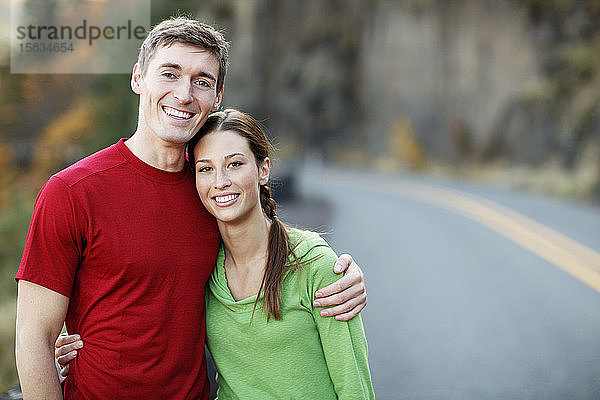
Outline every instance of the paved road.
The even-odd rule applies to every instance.
[[[370,361],[377,399],[600,399],[600,209],[496,189],[458,183],[441,183],[420,178],[314,167],[303,169],[298,189],[304,198],[320,199],[325,202],[315,202],[314,214],[304,214],[305,226],[333,232],[327,238],[338,252],[351,251],[363,268],[367,277],[369,304],[363,315],[370,351]],[[298,215],[284,205],[293,218]]]

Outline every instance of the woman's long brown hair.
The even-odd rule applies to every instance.
[[[281,299],[282,283],[287,271],[298,268],[300,264],[296,258],[289,237],[286,225],[277,218],[277,204],[271,196],[271,189],[266,185],[260,185],[260,200],[263,213],[272,221],[269,231],[267,257],[264,274],[258,294],[264,289],[263,305],[268,321],[271,315],[276,319],[281,319]],[[194,149],[199,140],[207,134],[219,131],[232,131],[236,132],[248,140],[249,146],[255,157],[256,162],[259,166],[270,154],[271,145],[259,123],[250,115],[235,109],[227,109],[210,115],[204,125],[188,143],[187,148],[187,154],[193,170],[195,170],[194,155]],[[254,305],[253,316],[258,300],[258,295]],[[296,262],[289,263],[290,255]]]

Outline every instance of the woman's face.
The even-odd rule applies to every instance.
[[[207,210],[220,222],[239,222],[244,220],[255,213],[263,214],[260,203],[260,185],[265,185],[268,181],[270,169],[270,160],[267,158],[258,166],[247,139],[234,131],[214,131],[201,138],[194,149],[196,182],[196,187],[201,200]]]

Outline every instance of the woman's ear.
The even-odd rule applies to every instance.
[[[131,87],[133,92],[137,94],[141,94],[142,76],[141,68],[139,64],[137,63],[136,63],[133,68],[132,72],[131,81]]]
[[[261,185],[265,185],[268,183],[270,175],[271,163],[270,159],[267,156],[263,161],[259,167],[259,184]]]

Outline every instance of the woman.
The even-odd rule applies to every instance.
[[[324,240],[314,233],[287,227],[277,218],[275,201],[271,197],[268,183],[271,167],[268,142],[259,124],[248,115],[232,108],[211,115],[188,145],[188,158],[196,174],[196,188],[205,207],[217,220],[222,242],[216,266],[209,281],[207,293],[207,343],[217,368],[218,399],[279,398],[325,399],[335,398],[360,399],[374,398],[367,358],[367,345],[360,316],[347,322],[319,317],[319,309],[313,306],[315,290],[338,279],[330,267],[337,257]]]

